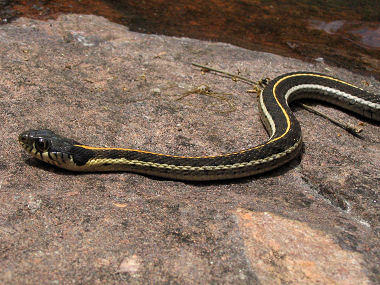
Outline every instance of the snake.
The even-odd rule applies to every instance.
[[[157,153],[144,150],[114,147],[95,147],[80,143],[75,140],[61,136],[48,129],[30,130],[20,133],[18,140],[23,148],[34,157],[45,162],[70,171],[81,172],[125,171],[175,180],[194,181],[206,181],[232,179],[246,177],[270,171],[283,165],[297,157],[300,153],[303,145],[300,125],[289,106],[292,101],[306,98],[320,100],[355,113],[375,122],[380,122],[380,95],[373,94],[342,80],[328,75],[311,72],[293,72],[281,75],[272,80],[268,80],[258,96],[258,103],[261,119],[269,137],[267,141],[239,151],[215,155],[203,156],[183,156]]]

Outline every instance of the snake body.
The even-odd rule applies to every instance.
[[[268,171],[283,165],[297,156],[302,148],[302,136],[300,126],[289,106],[290,102],[303,98],[310,98],[325,101],[354,112],[374,121],[380,121],[380,96],[368,92],[351,84],[327,75],[308,72],[295,72],[282,75],[269,82],[259,96],[259,107],[262,121],[270,137],[266,142],[240,151],[212,156],[201,156],[193,157],[169,155],[134,149],[122,148],[107,148],[84,145],[76,141],[60,136],[49,130],[29,130],[19,135],[19,142],[28,153],[43,161],[71,171],[95,172],[100,171],[128,171],[178,180],[200,181],[229,179],[249,176]]]

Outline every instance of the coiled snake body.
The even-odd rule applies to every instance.
[[[269,140],[259,145],[236,152],[211,156],[190,157],[169,155],[133,149],[121,148],[107,148],[87,146],[73,140],[62,137],[49,130],[29,130],[19,135],[19,142],[28,153],[43,161],[71,171],[128,171],[168,178],[172,179],[197,181],[229,179],[243,177],[265,172],[283,165],[297,156],[302,148],[302,138],[300,126],[289,107],[289,103],[297,99],[306,98],[318,99],[357,113],[371,120],[380,121],[380,96],[372,94],[344,81],[322,74],[306,72],[296,72],[282,75],[269,82],[259,96],[259,106],[262,121],[270,136]]]

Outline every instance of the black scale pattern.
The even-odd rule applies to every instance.
[[[74,161],[79,165],[83,165],[90,159],[95,157],[100,158],[124,158],[128,160],[135,160],[147,162],[180,166],[215,166],[236,164],[264,159],[275,154],[282,153],[294,146],[296,142],[301,142],[301,132],[300,126],[285,100],[285,94],[291,88],[303,84],[311,84],[327,86],[356,96],[368,101],[376,103],[380,102],[380,96],[375,95],[362,90],[331,79],[315,76],[312,74],[326,76],[322,74],[306,72],[297,72],[282,75],[271,81],[263,92],[263,100],[268,112],[272,116],[276,130],[273,137],[269,143],[264,143],[259,149],[250,149],[233,154],[210,157],[193,158],[187,157],[175,157],[168,155],[160,155],[138,151],[114,150],[90,150],[78,147],[73,147]],[[250,173],[263,172],[283,164],[296,156],[301,148],[302,144],[300,143],[296,149],[291,153],[285,154],[272,160],[267,160],[262,163],[265,167],[262,165],[253,165],[247,168],[241,169],[235,169],[205,170],[200,171],[188,170],[181,170],[134,165],[130,166],[130,170],[138,172],[155,174],[166,177],[178,177],[190,180],[194,177],[203,176],[208,180],[206,176],[210,175],[210,178],[227,177],[240,177],[245,176]],[[288,126],[285,115],[278,103],[279,102],[289,117],[291,124],[290,129],[286,132]],[[334,98],[332,101],[327,95],[325,101],[329,102],[342,100],[350,102],[350,99]],[[273,86],[280,80],[275,90],[278,102],[276,100],[273,95]],[[324,100],[324,94],[317,98]],[[308,75],[296,75],[301,73],[310,74]],[[364,115],[371,116],[367,114],[363,112]],[[281,139],[276,140],[279,136]]]

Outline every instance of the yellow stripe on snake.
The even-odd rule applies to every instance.
[[[49,130],[30,130],[19,134],[19,142],[28,153],[45,162],[72,171],[96,172],[101,171],[127,171],[162,177],[179,180],[200,181],[230,179],[244,177],[268,171],[283,165],[297,156],[302,148],[302,138],[300,126],[288,105],[291,101],[306,98],[311,98],[331,103],[375,121],[380,121],[380,96],[368,92],[344,81],[322,74],[306,72],[296,72],[282,75],[269,82],[259,96],[259,107],[262,121],[270,136],[269,140],[261,144],[236,152],[210,156],[189,157],[163,154],[135,149],[121,148],[109,148],[95,147],[84,145],[74,140],[62,137]]]

